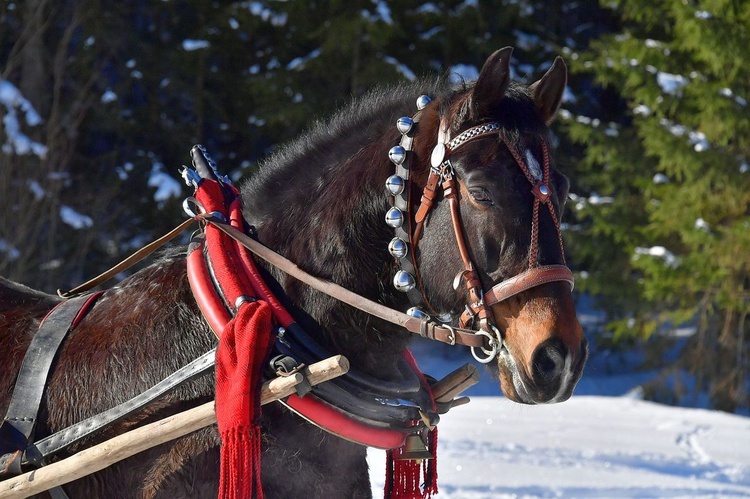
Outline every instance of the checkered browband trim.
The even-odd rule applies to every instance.
[[[482,135],[490,134],[500,130],[502,126],[497,122],[490,122],[470,128],[471,129],[466,130],[454,138],[447,144],[447,148],[451,151],[454,151],[462,145],[470,140]]]

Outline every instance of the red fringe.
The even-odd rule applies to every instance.
[[[393,450],[387,450],[386,473],[386,482],[384,492],[385,499],[428,499],[438,493],[437,478],[437,428],[433,428],[429,433],[429,444],[428,449],[434,458],[421,461],[414,460],[395,460]]]
[[[221,461],[220,478],[218,498],[223,499],[263,499],[263,494],[260,477],[261,450],[260,446],[261,438],[260,427],[254,426],[250,428],[244,427],[232,427],[221,433]]]

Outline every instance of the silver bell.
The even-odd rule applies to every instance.
[[[396,145],[391,148],[388,153],[390,159],[393,163],[397,165],[401,165],[404,161],[406,157],[406,150],[401,145]]]
[[[400,269],[395,275],[393,281],[394,287],[399,291],[406,292],[410,291],[415,288],[416,283],[414,277],[410,274]]]
[[[388,250],[393,257],[398,258],[402,258],[406,256],[408,251],[408,247],[405,241],[395,236],[390,242],[388,246]]]
[[[407,134],[411,129],[413,125],[413,119],[405,116],[398,119],[397,122],[397,128],[401,134]]]
[[[386,181],[386,187],[389,193],[395,196],[399,195],[404,191],[404,187],[405,183],[403,178],[397,175],[391,175]]]
[[[428,96],[426,95],[422,95],[420,96],[419,96],[416,103],[417,105],[418,110],[422,110],[423,109],[430,103],[432,99]]]
[[[406,314],[418,319],[423,320],[429,320],[430,316],[422,310],[416,307],[410,307],[406,312]]]
[[[402,226],[404,220],[403,213],[397,207],[391,207],[386,214],[385,220],[387,225],[393,228],[398,228]]]

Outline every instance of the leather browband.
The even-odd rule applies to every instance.
[[[574,277],[571,271],[565,265],[549,265],[545,266],[535,267],[504,281],[496,285],[484,294],[485,305],[490,306],[535,287],[548,283],[558,281],[569,282],[572,291],[574,284]]]

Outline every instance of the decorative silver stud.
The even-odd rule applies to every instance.
[[[416,103],[417,105],[418,110],[422,110],[423,109],[430,103],[432,99],[428,96],[426,95],[422,95],[420,96],[419,96]]]
[[[388,153],[390,160],[396,165],[401,165],[404,161],[406,157],[406,152],[405,148],[399,145],[396,145],[391,148]]]
[[[397,120],[397,128],[401,134],[407,134],[411,129],[413,125],[413,120],[409,117],[402,117]]]
[[[416,318],[419,319],[425,320],[429,320],[430,316],[426,313],[420,309],[416,307],[410,307],[406,312],[406,314]]]
[[[393,228],[398,228],[402,226],[404,220],[403,213],[397,207],[391,207],[386,214],[385,220],[387,225]]]
[[[389,193],[395,196],[401,194],[404,190],[405,183],[403,178],[397,175],[391,175],[386,181],[386,187]]]
[[[400,269],[395,275],[393,281],[394,286],[398,291],[407,292],[413,289],[416,285],[414,277],[410,274]]]
[[[431,166],[436,168],[442,164],[445,158],[446,154],[446,149],[445,144],[438,142],[433,149],[431,156]]]
[[[406,256],[408,251],[408,246],[405,241],[395,236],[390,242],[388,246],[388,250],[393,257],[398,258],[402,258]]]

